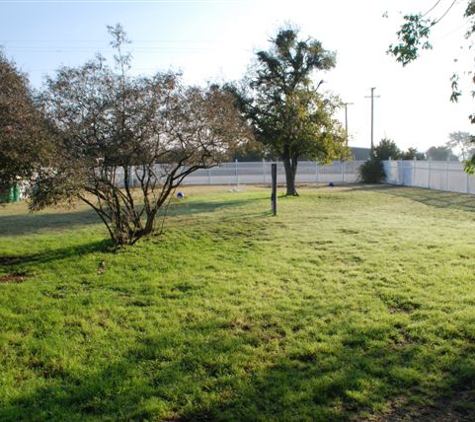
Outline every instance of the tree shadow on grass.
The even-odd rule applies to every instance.
[[[381,332],[377,330],[360,332],[344,329],[333,348],[319,351],[315,349],[288,351],[285,346],[285,336],[281,337],[279,348],[275,349],[276,337],[256,339],[251,330],[223,334],[218,325],[203,322],[194,326],[194,330],[204,335],[191,337],[174,336],[170,331],[156,335],[143,335],[130,349],[115,357],[113,363],[104,359],[104,366],[92,368],[81,375],[67,370],[57,365],[55,371],[48,370],[49,362],[37,362],[34,371],[43,373],[45,380],[42,386],[11,400],[0,408],[0,419],[4,421],[57,420],[77,421],[83,420],[240,421],[375,421],[427,420],[442,421],[473,421],[475,416],[475,409],[472,403],[475,383],[475,364],[462,353],[450,363],[455,369],[446,382],[436,386],[428,398],[428,406],[415,405],[411,401],[411,392],[417,392],[419,398],[424,395],[420,390],[422,374],[413,374],[412,365],[423,358],[425,353],[421,345],[410,343],[385,343],[380,341]],[[253,347],[262,352],[262,342],[266,342],[276,350],[263,362],[254,367],[252,353],[243,353]]]
[[[75,258],[79,259],[83,256],[91,253],[112,251],[113,250],[111,241],[108,239],[84,244],[48,250],[43,252],[20,255],[4,255],[0,254],[0,266],[16,268],[23,266],[42,264],[54,261],[70,258]]]
[[[234,200],[214,201],[175,202],[169,209],[169,215],[178,216],[206,213],[211,213],[238,207],[246,207],[250,204],[265,200],[265,197],[254,197],[252,198],[239,198]],[[269,200],[269,210],[270,208],[270,198]]]
[[[433,207],[475,212],[475,195],[435,190],[417,187],[398,186],[390,185],[355,185],[348,189],[352,191],[372,191],[384,193],[394,196],[405,198]]]
[[[32,213],[20,215],[12,215],[0,216],[0,237],[15,236],[31,234],[43,231],[58,231],[83,226],[97,224],[102,224],[96,213],[92,210],[86,209],[87,210],[50,213]]]
[[[34,213],[19,215],[12,215],[0,216],[0,238],[5,237],[25,235],[36,233],[43,231],[58,231],[90,225],[102,225],[101,221],[95,212],[91,209],[87,209],[79,211],[48,213]],[[252,202],[261,200],[261,198],[239,198],[239,199],[227,201],[202,201],[189,203],[185,202],[172,204],[168,213],[169,216],[182,216],[220,211],[227,208],[243,207]]]

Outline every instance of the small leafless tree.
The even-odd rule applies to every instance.
[[[55,78],[49,79],[42,97],[43,109],[54,125],[61,153],[55,166],[43,169],[39,176],[33,193],[32,208],[37,209],[68,199],[79,198],[95,210],[106,226],[115,245],[133,244],[154,231],[158,214],[174,191],[191,172],[216,165],[247,136],[246,128],[234,106],[234,97],[215,86],[204,88],[183,86],[178,73],[158,73],[151,77],[129,77],[126,72],[130,66],[130,56],[123,54],[121,48],[126,38],[121,27],[108,28],[114,37],[113,45],[118,51],[115,70],[110,68],[100,55],[80,68],[61,68]]]

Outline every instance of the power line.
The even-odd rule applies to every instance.
[[[80,3],[89,4],[136,4],[140,3],[149,4],[234,4],[238,3],[238,0],[0,0],[0,4],[5,3],[16,4],[20,3],[39,4],[82,4]]]

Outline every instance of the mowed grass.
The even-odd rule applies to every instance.
[[[475,197],[410,188],[349,186],[338,188],[302,188],[300,198],[279,198],[278,217],[270,216],[269,189],[246,187],[242,192],[229,193],[225,187],[184,189],[185,199],[172,205],[163,236],[144,240],[134,247],[110,252],[105,229],[86,207],[28,214],[23,203],[0,208],[0,421],[122,421],[139,420],[162,421],[211,420],[215,421],[475,420]]]

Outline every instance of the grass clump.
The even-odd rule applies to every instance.
[[[279,215],[271,217],[269,193],[261,188],[248,188],[243,192],[230,194],[223,189],[190,188],[185,200],[173,205],[164,235],[114,253],[108,252],[105,231],[92,213],[82,208],[29,215],[22,204],[0,209],[0,279],[22,273],[22,282],[0,282],[0,420],[288,420],[395,420],[399,418],[439,420],[449,414],[466,421],[474,418],[475,349],[475,291],[473,283],[475,245],[468,236],[474,229],[473,197],[406,188],[352,186],[345,188],[302,188],[300,198],[279,198]]]

